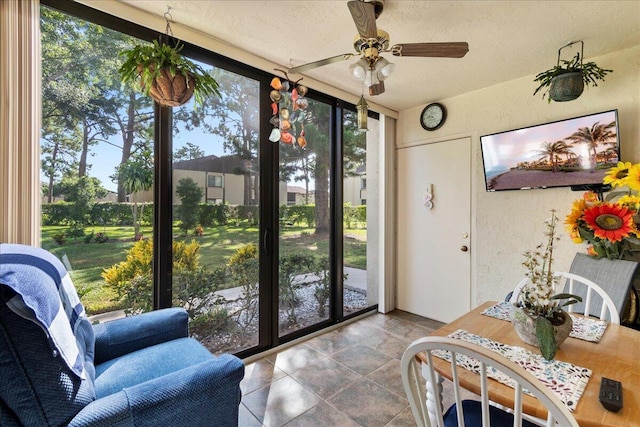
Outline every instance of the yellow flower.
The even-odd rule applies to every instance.
[[[634,166],[632,166],[631,162],[618,162],[617,166],[611,168],[606,174],[603,180],[603,184],[610,184],[614,187],[622,187],[628,185],[627,180],[630,170]]]
[[[636,210],[640,210],[640,195],[624,195],[619,198],[618,201],[619,204],[632,208]]]
[[[588,191],[583,194],[583,199],[586,201],[591,203],[598,202],[598,196],[595,192],[591,191]]]
[[[635,164],[629,169],[625,184],[634,190],[640,191],[640,164]]]
[[[570,232],[570,236],[573,242],[574,243],[579,244],[583,242],[583,238],[581,237],[577,227],[571,231]]]
[[[572,206],[571,211],[566,217],[564,222],[567,231],[571,234],[573,240],[573,232],[577,231],[578,223],[579,219],[581,218],[584,211],[587,206],[587,201],[583,198],[574,201]]]

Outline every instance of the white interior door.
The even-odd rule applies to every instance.
[[[397,308],[443,322],[450,322],[471,309],[471,235],[471,138],[465,138],[421,145],[398,150],[398,198],[397,219],[398,223],[397,254]],[[425,194],[431,191],[433,208],[425,206]]]

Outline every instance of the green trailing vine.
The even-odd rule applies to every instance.
[[[546,95],[553,79],[557,76],[562,74],[574,72],[581,72],[584,84],[587,86],[597,87],[599,79],[604,81],[605,76],[614,70],[600,68],[595,62],[591,62],[581,63],[580,53],[578,53],[570,60],[561,60],[559,64],[550,69],[537,74],[534,81],[539,84],[533,94],[534,96],[543,89],[543,100]]]
[[[194,95],[196,104],[201,105],[207,96],[215,95],[220,96],[219,85],[212,75],[207,72],[201,67],[180,54],[184,46],[179,41],[173,46],[164,41],[153,40],[153,44],[137,45],[131,49],[120,52],[119,56],[124,57],[124,61],[119,69],[122,83],[136,82],[140,78],[140,86],[134,84],[133,87],[139,87],[145,95],[150,96],[149,92],[153,82],[157,78],[161,77],[161,69],[167,69],[172,77],[179,73],[183,75],[188,83],[190,75],[194,80]]]

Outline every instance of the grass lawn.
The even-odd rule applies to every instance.
[[[133,227],[86,227],[85,232],[104,233],[110,238],[106,243],[86,242],[84,238],[69,238],[62,246],[54,242],[53,236],[69,229],[63,226],[42,226],[42,247],[49,250],[60,258],[67,257],[72,277],[88,313],[95,314],[125,308],[120,302],[114,301],[115,295],[111,289],[105,286],[101,274],[104,269],[125,260],[127,250],[133,246]],[[175,227],[174,232],[175,239],[189,243],[194,240],[200,244],[200,264],[211,271],[224,266],[230,256],[245,244],[258,243],[258,226],[220,226],[205,228],[203,236],[180,236],[180,231]],[[280,251],[282,255],[293,253],[309,253],[319,256],[327,256],[329,249],[329,235],[316,235],[313,228],[287,226],[280,231]],[[344,266],[366,269],[366,230],[361,229],[345,230],[344,247]],[[141,231],[144,236],[151,238],[153,230],[149,227],[143,227]]]

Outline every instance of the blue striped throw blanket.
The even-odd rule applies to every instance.
[[[62,263],[52,254],[40,248],[16,244],[0,244],[0,283],[9,287],[16,293],[6,304],[16,314],[41,326],[47,335],[54,357],[60,356],[73,373],[82,379],[86,379],[87,373],[84,368],[85,360],[93,362],[93,330],[78,296],[69,274]],[[89,376],[94,376],[89,371]]]

